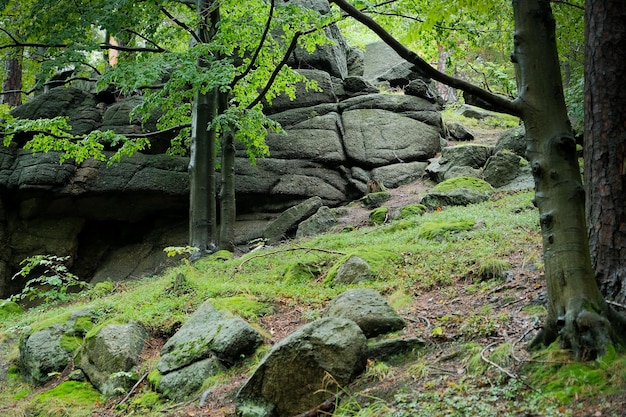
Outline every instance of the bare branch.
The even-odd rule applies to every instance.
[[[463,80],[448,75],[435,69],[414,52],[407,48],[390,34],[372,18],[355,8],[345,0],[329,0],[337,5],[345,12],[355,19],[363,24],[373,31],[399,55],[419,69],[424,75],[438,81],[471,94],[483,100],[507,113],[517,116],[521,116],[521,110],[516,101],[510,100],[489,92]]]
[[[182,28],[187,32],[194,38],[196,42],[201,43],[201,39],[200,39],[195,31],[183,22],[179,20],[163,7],[161,7],[160,10],[163,14],[167,16],[169,19]]]
[[[184,123],[165,129],[152,132],[137,134],[125,134],[124,136],[128,138],[147,138],[151,137],[172,132],[175,132],[184,128],[191,127],[191,123]]]
[[[577,8],[583,11],[585,10],[583,6],[580,6],[567,1],[561,0],[552,0],[549,2],[556,4],[561,4],[576,8]]]

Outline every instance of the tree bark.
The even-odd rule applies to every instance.
[[[220,202],[220,231],[219,248],[225,250],[234,251],[234,231],[236,219],[235,171],[235,154],[234,131],[229,129],[222,132],[221,141],[221,179]],[[228,93],[220,93],[219,102],[219,112],[225,112],[228,107]]]
[[[190,185],[189,236],[190,245],[199,249],[192,259],[196,259],[215,250],[216,246],[217,225],[216,186],[215,166],[216,156],[216,134],[215,129],[208,129],[211,122],[217,115],[217,90],[212,90],[205,94],[198,93],[193,107],[192,122],[191,152],[189,165]],[[209,13],[210,0],[198,0],[197,6],[200,19],[199,38],[204,42],[208,42],[211,37],[210,29],[214,31],[219,17],[219,12],[214,11]],[[204,64],[201,59],[198,65],[203,66]]]
[[[6,55],[5,68],[6,77],[2,85],[2,89],[4,93],[0,95],[0,104],[7,104],[11,106],[18,106],[22,104],[22,62],[23,48],[16,48],[15,50],[10,52]]]
[[[585,196],[576,155],[575,142],[566,110],[555,38],[555,23],[548,0],[514,0],[515,36],[515,49],[512,57],[517,66],[519,83],[518,90],[526,130],[527,152],[535,181],[535,203],[539,210],[544,254],[544,265],[548,296],[548,315],[543,329],[534,341],[549,344],[559,337],[564,346],[573,350],[579,359],[591,359],[604,353],[608,344],[620,341],[624,335],[615,332],[612,321],[613,313],[604,300],[596,283],[589,253],[584,204]],[[620,327],[621,321],[614,324]]]
[[[585,8],[585,135],[584,139],[585,183],[588,198],[587,215],[591,256],[596,278],[605,297],[622,304],[626,303],[626,128],[624,120],[626,113],[626,23],[626,9],[623,0],[587,0]]]

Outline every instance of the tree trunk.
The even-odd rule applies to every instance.
[[[533,343],[549,344],[559,337],[564,346],[573,350],[579,359],[588,359],[604,353],[607,345],[619,340],[609,319],[612,315],[597,286],[591,264],[586,227],[584,204],[584,193],[576,155],[575,142],[567,115],[555,39],[555,24],[548,0],[513,0],[516,27],[514,59],[519,77],[518,89],[527,140],[527,156],[530,162],[535,182],[535,203],[539,210],[544,252],[544,263],[548,297],[548,314],[544,327]]]
[[[236,218],[235,174],[235,156],[234,131],[228,129],[224,129],[221,138],[221,179],[220,202],[220,231],[219,248],[225,250],[234,251],[234,230]],[[218,106],[221,113],[225,112],[228,107],[228,93],[220,93]]]
[[[5,68],[6,78],[2,85],[2,89],[5,93],[0,95],[0,104],[7,104],[11,106],[18,106],[22,104],[22,64],[23,48],[16,48],[14,51],[10,52],[6,55]]]
[[[220,235],[219,248],[227,250],[234,251],[234,228],[236,220],[235,176],[235,157],[234,132],[229,131],[222,134],[222,143],[221,174],[220,211]]]
[[[211,121],[217,116],[217,90],[212,90],[205,94],[198,93],[193,107],[192,122],[191,153],[189,166],[190,186],[189,237],[190,245],[200,249],[193,257],[195,259],[207,253],[213,252],[216,247],[217,224],[215,163],[216,159],[216,134],[215,129],[208,130]],[[201,23],[198,32],[199,38],[204,42],[208,42],[212,36],[209,29],[214,30],[220,15],[214,11],[209,14],[210,0],[198,0],[198,14]],[[204,65],[201,59],[199,65]]]
[[[626,9],[623,0],[587,0],[585,8],[585,136],[584,140],[585,182],[588,198],[587,215],[592,263],[596,278],[605,297],[622,304],[626,303],[626,130],[624,119],[626,112],[626,89],[624,83],[626,78]]]

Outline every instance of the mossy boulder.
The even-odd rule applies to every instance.
[[[467,176],[462,176],[449,179],[438,184],[422,199],[421,203],[430,209],[436,209],[440,207],[453,206],[473,204],[486,201],[490,198],[493,192],[493,187],[487,182],[481,179]]]
[[[43,384],[51,380],[54,374],[62,372],[76,352],[82,345],[88,329],[93,327],[94,314],[86,309],[64,314],[53,318],[45,322],[35,324],[29,333],[22,336],[19,347],[21,371],[28,382],[37,385]]]
[[[22,314],[23,310],[18,304],[12,301],[8,300],[2,300],[0,303],[0,319],[4,319],[6,317],[13,315]]]
[[[378,207],[370,212],[368,220],[370,225],[381,225],[385,223],[388,218],[389,211],[389,207]]]
[[[339,268],[351,258],[355,256],[366,262],[371,268],[372,277],[373,277],[380,273],[383,269],[395,264],[397,262],[401,260],[401,257],[396,253],[390,251],[373,248],[362,248],[343,256],[331,267],[326,275],[324,282],[328,284],[334,284]]]
[[[391,197],[390,191],[383,190],[378,192],[370,193],[361,198],[360,200],[363,206],[370,209],[380,207],[384,202],[388,201]]]

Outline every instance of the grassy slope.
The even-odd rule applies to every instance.
[[[364,227],[286,243],[226,261],[211,255],[190,266],[186,261],[156,277],[94,288],[79,295],[69,304],[36,308],[21,315],[5,318],[0,325],[0,416],[111,416],[120,415],[165,416],[228,416],[233,414],[232,396],[270,346],[303,323],[316,319],[327,302],[350,287],[330,284],[324,279],[337,261],[352,253],[367,259],[377,275],[367,286],[377,289],[410,323],[405,330],[389,337],[421,336],[428,342],[423,349],[383,361],[370,361],[367,371],[358,381],[342,390],[335,416],[457,416],[586,415],[621,416],[626,400],[626,356],[612,352],[601,360],[582,365],[571,363],[569,353],[554,347],[532,355],[523,349],[545,313],[540,297],[544,294],[538,216],[531,202],[532,192],[496,195],[488,202],[467,207],[448,208],[373,227]],[[22,330],[76,309],[89,308],[98,314],[99,322],[136,320],[149,329],[151,337],[138,372],[141,376],[156,364],[159,348],[203,301],[210,299],[218,307],[245,317],[262,332],[266,342],[254,357],[205,384],[213,392],[201,408],[196,400],[183,404],[171,404],[157,397],[145,380],[129,398],[103,399],[80,384],[60,385],[58,381],[37,390],[22,383],[15,371],[18,359],[17,340]],[[459,222],[475,224],[471,230],[437,232],[437,223],[446,224]]]

